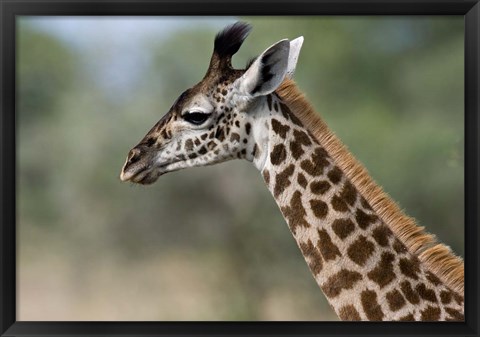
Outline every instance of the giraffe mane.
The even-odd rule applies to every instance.
[[[379,185],[372,179],[363,165],[349,152],[347,148],[329,128],[299,89],[293,80],[287,78],[276,91],[277,95],[288,105],[292,112],[314,136],[331,156],[337,164],[380,217],[390,228],[402,243],[407,247],[408,251],[418,257],[428,270],[434,274],[450,288],[463,294],[464,290],[464,266],[462,258],[455,255],[448,246],[438,243],[434,235],[426,232],[424,227],[418,226],[413,218],[407,216]]]

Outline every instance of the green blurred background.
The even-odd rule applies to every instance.
[[[254,167],[247,162],[235,161],[211,167],[192,169],[168,174],[148,188],[120,182],[118,176],[127,153],[168,109],[181,92],[201,79],[207,68],[216,31],[240,18],[253,24],[254,29],[233,62],[236,67],[243,67],[247,60],[282,38],[306,37],[296,72],[296,81],[334,131],[369,170],[372,176],[412,217],[463,256],[464,228],[463,77],[463,17],[189,17],[108,18],[78,17],[21,17],[17,26],[17,78],[18,82],[17,149],[18,178],[17,187],[18,255],[17,320],[337,320],[315,282],[274,201]]]

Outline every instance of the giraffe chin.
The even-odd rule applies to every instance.
[[[170,172],[163,167],[159,168],[161,169],[155,169],[147,171],[143,171],[142,174],[137,175],[129,179],[132,182],[137,184],[146,185],[150,185],[156,182],[160,176],[161,176],[168,172]]]
[[[148,174],[144,176],[144,177],[137,181],[133,181],[136,183],[143,185],[150,185],[156,182],[161,175],[162,175],[167,172],[162,172],[164,173],[154,174],[155,175]]]

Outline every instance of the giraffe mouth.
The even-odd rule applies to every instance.
[[[137,182],[147,176],[148,174],[147,170],[149,169],[149,165],[143,165],[132,170],[131,166],[127,168],[127,163],[123,168],[120,175],[120,180],[122,181],[126,181]]]
[[[146,164],[139,167],[134,171],[130,171],[122,170],[119,178],[123,181],[128,181],[139,184],[144,185],[148,185],[152,184],[157,181],[160,176],[174,170],[169,170],[167,167],[174,164],[178,162],[170,162],[159,165],[155,165],[153,166]]]

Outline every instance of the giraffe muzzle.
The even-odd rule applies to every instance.
[[[155,153],[141,146],[137,146],[130,151],[120,174],[120,180],[124,182],[129,181],[135,183],[146,185],[154,183],[160,176],[175,169],[170,166],[175,165],[179,161],[167,162],[160,164],[155,160]]]
[[[128,154],[126,161],[121,171],[120,176],[120,181],[129,181],[137,183],[141,183],[145,180],[149,180],[147,178],[152,170],[151,157],[148,152],[137,146],[131,150]]]

